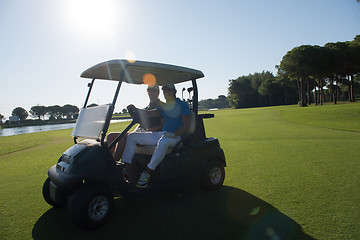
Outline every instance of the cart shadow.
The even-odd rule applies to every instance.
[[[115,200],[114,212],[110,221],[103,227],[93,231],[81,231],[73,225],[67,216],[66,209],[51,208],[39,218],[33,228],[32,235],[34,239],[151,239],[250,239],[315,239],[304,233],[300,225],[268,203],[242,190],[228,186],[223,186],[220,190],[212,192],[205,192],[196,187],[184,189],[180,191],[127,201],[121,198]]]

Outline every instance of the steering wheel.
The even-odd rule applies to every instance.
[[[127,105],[127,109],[130,115],[133,119],[134,122],[139,123],[140,121],[138,109],[133,105],[129,105],[128,107]]]

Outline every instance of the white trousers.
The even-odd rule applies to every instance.
[[[131,164],[133,158],[135,154],[136,144],[156,146],[156,148],[151,158],[150,162],[147,166],[152,170],[155,170],[156,168],[161,162],[165,156],[166,152],[169,147],[174,147],[181,139],[180,135],[173,138],[164,137],[165,130],[160,132],[133,132],[128,135],[124,151],[122,157],[122,162]]]

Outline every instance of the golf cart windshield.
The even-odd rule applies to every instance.
[[[106,105],[97,106],[88,108],[82,108],[79,115],[75,126],[72,133],[72,137],[76,137],[93,139],[97,139],[100,137],[101,131],[103,128],[106,120],[106,116],[110,106],[110,104],[106,104]]]

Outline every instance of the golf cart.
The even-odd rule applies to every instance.
[[[56,164],[48,170],[48,177],[43,186],[43,196],[46,202],[55,207],[62,207],[67,206],[69,215],[74,224],[83,229],[94,229],[104,224],[110,217],[113,207],[114,197],[131,198],[190,184],[198,183],[203,188],[207,190],[216,190],[222,186],[225,175],[224,168],[226,164],[224,153],[215,137],[206,138],[203,119],[214,117],[214,114],[198,114],[198,93],[196,79],[204,77],[201,71],[178,66],[142,61],[112,60],[95,65],[82,73],[80,77],[92,79],[89,88],[84,105],[80,112],[72,134],[75,144],[63,153]],[[187,91],[192,92],[192,98],[187,101],[191,104],[192,115],[191,124],[188,133],[183,135],[181,141],[173,148],[168,150],[166,156],[156,170],[148,187],[144,189],[137,188],[122,176],[123,163],[114,161],[110,151],[116,144],[135,124],[140,123],[145,120],[135,111],[131,112],[132,121],[112,143],[105,140],[121,86],[123,82],[140,85],[144,83],[144,76],[150,74],[152,76],[160,86],[169,81],[175,84],[190,81],[193,86]],[[94,83],[97,79],[118,81],[112,103],[88,108],[88,102]],[[133,162],[134,168],[140,171],[144,170],[151,157],[155,147],[151,146],[137,146]]]

